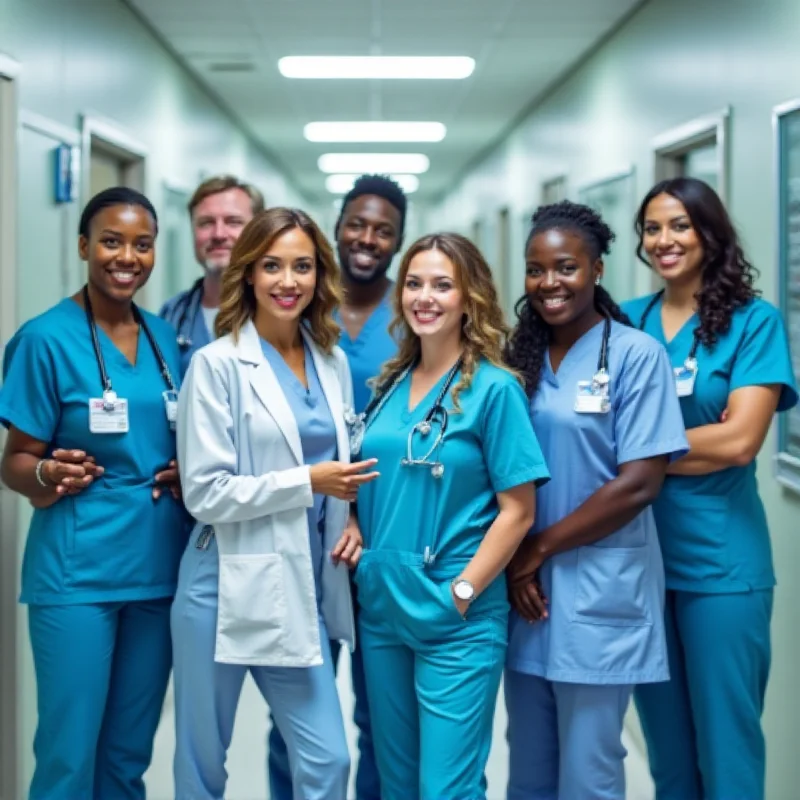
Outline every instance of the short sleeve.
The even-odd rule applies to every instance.
[[[774,384],[783,385],[777,411],[788,410],[797,404],[798,398],[794,373],[786,330],[778,310],[766,302],[759,302],[747,321],[744,333],[735,357],[731,372],[730,391],[749,386],[760,386]]]
[[[675,387],[673,372],[666,352],[661,346],[648,341],[647,346],[632,346],[623,362],[616,390],[618,396],[615,410],[614,433],[616,444],[618,464],[665,455],[674,460],[686,454],[689,450],[680,404]]]
[[[521,484],[533,482],[539,487],[551,478],[534,431],[525,394],[519,385],[510,381],[496,381],[490,388],[483,408],[482,435],[482,447],[493,490],[500,493]]]
[[[0,394],[0,422],[7,428],[11,426],[40,441],[49,442],[53,440],[60,417],[61,407],[57,385],[56,362],[47,338],[29,329],[20,332],[10,341],[5,350],[3,367],[4,381]]]

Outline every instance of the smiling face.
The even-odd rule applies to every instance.
[[[317,282],[316,249],[310,237],[301,228],[292,228],[276,238],[262,257],[254,264],[249,281],[253,287],[257,307],[256,316],[283,322],[298,321],[302,314],[313,301]]]
[[[602,275],[603,265],[601,260],[593,257],[583,236],[571,231],[554,228],[536,234],[531,239],[526,250],[526,270],[525,291],[534,309],[549,326],[561,326],[570,324],[589,314],[594,314],[594,288],[596,279]]]
[[[239,188],[233,188],[206,196],[192,211],[192,223],[196,258],[207,273],[218,274],[229,265],[231,253],[233,246],[247,223],[253,218],[252,201],[246,192]]]
[[[149,212],[140,206],[124,205],[116,205],[101,209],[90,221],[88,237],[79,236],[79,256],[88,263],[88,283],[100,294],[114,302],[121,303],[130,302],[137,290],[147,282],[154,267],[156,228],[155,222]]]
[[[693,282],[700,278],[704,253],[702,243],[683,204],[676,198],[666,193],[662,193],[653,198],[647,205],[642,232],[642,246],[656,272],[667,281]]]
[[[411,259],[403,283],[401,304],[404,316],[412,331],[419,337],[437,338],[443,340],[461,336],[464,313],[463,295],[457,281],[456,269],[452,261],[440,250],[430,249],[419,252]]]
[[[385,275],[399,246],[401,221],[400,212],[388,200],[376,195],[361,195],[347,204],[337,230],[337,249],[340,266],[345,275],[355,283],[370,284]]]

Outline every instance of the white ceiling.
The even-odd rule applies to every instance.
[[[519,115],[643,0],[128,0],[198,77],[229,108],[277,160],[302,192],[319,200],[328,196],[316,160],[324,152],[424,152],[431,160],[430,171],[422,176],[417,200],[423,201],[449,190],[472,161],[503,134]],[[466,55],[477,61],[473,76],[461,81],[290,80],[279,75],[277,60],[286,55]],[[303,136],[303,126],[310,121],[374,120],[442,121],[449,131],[440,143],[363,145],[308,143]]]

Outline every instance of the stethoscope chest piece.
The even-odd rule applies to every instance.
[[[439,406],[432,416],[431,420],[427,419],[414,425],[408,436],[406,457],[401,459],[401,465],[406,466],[429,467],[432,475],[436,480],[444,475],[444,466],[442,462],[437,460],[430,460],[441,444],[447,427],[447,410]],[[415,457],[413,451],[415,435],[425,438],[431,434],[433,421],[439,422],[439,430],[433,442],[424,454],[420,458]]]

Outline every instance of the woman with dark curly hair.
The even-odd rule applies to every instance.
[[[775,581],[767,523],[757,487],[755,461],[775,413],[795,406],[797,395],[786,334],[779,311],[761,299],[753,285],[757,273],[745,257],[728,214],[714,190],[698,179],[678,178],[658,183],[645,197],[637,214],[638,255],[666,281],[663,290],[625,305],[635,324],[667,347],[690,444],[690,453],[672,464],[654,509],[666,569],[666,622],[671,682],[637,688],[636,701],[645,734],[658,798],[758,799],[764,796],[765,748],[760,721],[770,662],[769,630]]]
[[[484,771],[490,748],[496,699],[505,658],[509,606],[503,570],[534,520],[535,486],[549,479],[529,418],[519,378],[502,363],[506,330],[489,267],[473,243],[456,234],[434,234],[413,243],[402,260],[396,285],[394,330],[399,336],[399,354],[385,365],[363,419],[355,421],[354,436],[364,435],[362,457],[379,459],[381,477],[359,491],[358,516],[366,549],[356,574],[359,603],[358,624],[383,800],[451,798],[474,800],[485,797]]]
[[[622,800],[625,794],[621,727],[634,685],[668,679],[663,617],[663,567],[650,503],[659,492],[669,460],[686,453],[687,446],[667,355],[658,343],[634,328],[600,284],[613,233],[594,210],[567,201],[538,209],[526,247],[526,294],[517,304],[518,321],[508,349],[508,363],[525,378],[533,424],[554,479],[539,492],[537,522],[511,562],[508,572],[513,608],[505,681],[510,757],[508,800],[579,798]]]

